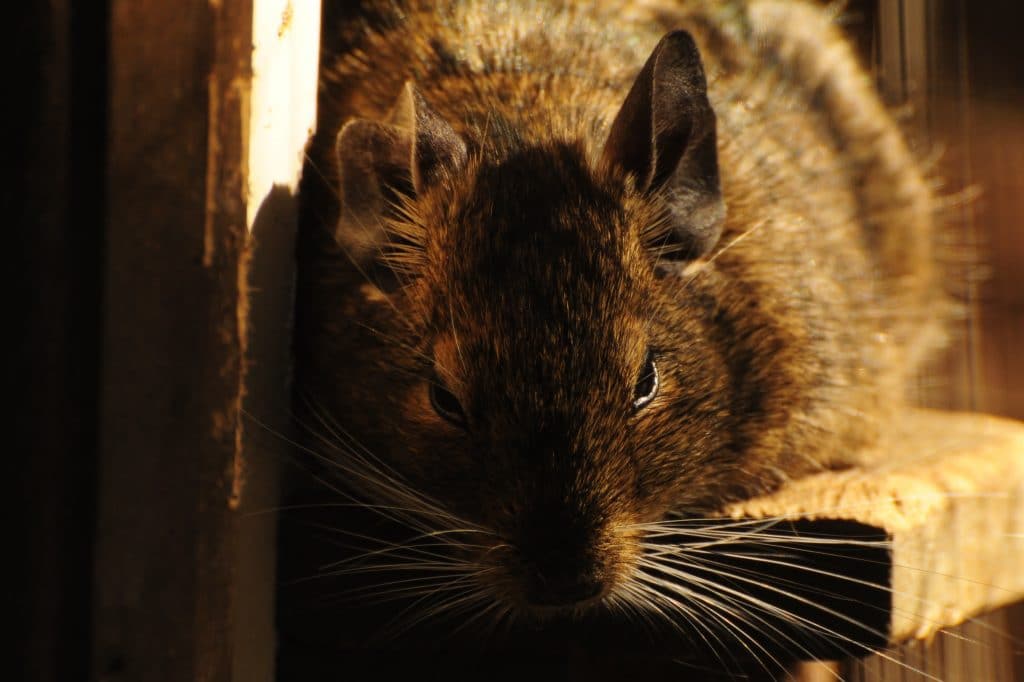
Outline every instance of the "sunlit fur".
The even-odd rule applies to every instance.
[[[367,504],[398,506],[386,512],[437,542],[431,550],[384,546],[380,556],[429,571],[422,582],[386,587],[408,596],[450,589],[449,609],[496,617],[544,617],[526,598],[521,560],[551,532],[578,545],[580,569],[595,572],[605,587],[585,608],[625,609],[651,619],[715,620],[707,645],[720,647],[723,628],[758,655],[752,635],[761,607],[725,590],[714,605],[691,598],[685,562],[714,562],[705,549],[653,550],[646,537],[672,526],[677,515],[707,515],[728,502],[771,490],[793,476],[853,463],[902,400],[905,383],[922,357],[939,343],[947,307],[932,260],[932,198],[910,153],[827,14],[803,2],[646,2],[624,8],[613,4],[463,1],[432,3],[365,2],[359,11],[327,8],[320,123],[307,177],[307,229],[300,255],[296,359],[298,392],[308,400],[310,430],[326,439],[308,446],[325,460],[339,490]],[[665,206],[598,162],[609,125],[639,69],[663,33],[676,27],[689,30],[700,46],[718,124],[719,160],[727,218],[719,244],[703,258],[682,266],[658,267]],[[469,145],[469,161],[416,197],[399,197],[383,219],[379,259],[354,258],[342,233],[335,242],[334,135],[350,117],[384,120],[408,80]],[[632,390],[649,348],[655,350],[661,381],[658,396],[639,413],[631,410]],[[460,400],[468,419],[463,430],[434,412],[427,387],[438,379]],[[677,579],[652,591],[652,566]],[[382,272],[400,286],[377,287]]]

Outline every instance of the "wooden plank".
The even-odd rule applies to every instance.
[[[274,675],[276,644],[274,609],[277,549],[276,514],[271,512],[278,506],[280,463],[289,457],[291,338],[291,317],[294,298],[294,261],[297,214],[296,194],[303,165],[305,148],[315,125],[320,23],[319,1],[255,0],[253,8],[252,84],[247,132],[247,218],[250,248],[247,366],[244,406],[247,416],[242,434],[242,478],[237,488],[238,523],[236,540],[237,554],[233,676],[239,682],[272,682]]]
[[[1024,599],[1024,464],[1024,424],[989,416],[912,410],[895,420],[896,428],[877,449],[867,454],[862,466],[797,480],[775,494],[734,505],[728,512],[733,517],[849,520],[883,529],[891,539],[891,608],[889,634],[890,644],[932,637],[939,629],[957,624],[975,615]]]
[[[243,373],[246,210],[243,124],[247,106],[252,19],[250,2],[170,3],[156,1],[114,0],[110,3],[110,44],[105,285],[100,412],[99,498],[97,523],[93,678],[101,680],[230,680],[235,516],[231,508],[239,456],[239,410]]]

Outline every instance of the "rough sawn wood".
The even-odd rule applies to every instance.
[[[890,643],[929,638],[942,628],[953,626],[975,615],[1024,599],[1024,424],[991,416],[916,410],[900,416],[893,431],[855,468],[816,475],[794,482],[774,494],[734,505],[727,512],[735,517],[850,520],[884,529],[892,541]]]

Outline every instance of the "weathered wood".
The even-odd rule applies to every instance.
[[[239,432],[245,334],[244,300],[246,220],[245,141],[252,22],[251,1],[196,3],[114,0],[110,4],[108,155],[105,178],[107,209],[100,414],[99,494],[96,553],[93,678],[100,680],[229,680],[232,660],[231,624],[234,590],[236,513],[232,509],[240,453]]]
[[[1024,599],[1024,424],[989,416],[912,410],[896,419],[893,431],[858,467],[797,480],[774,494],[735,505],[728,512],[734,517],[850,520],[885,530],[891,539],[891,607],[889,637],[891,643],[930,638],[940,629],[958,624],[975,615]]]
[[[110,4],[109,140],[103,353],[95,594],[93,676],[99,680],[273,680],[274,656],[273,600],[276,551],[274,514],[278,461],[287,445],[276,433],[287,420],[296,187],[314,117],[319,27],[319,1],[255,0],[185,4],[112,0]],[[260,426],[243,427],[243,404]]]
[[[289,455],[291,336],[291,315],[294,299],[294,260],[297,213],[296,193],[303,165],[305,147],[315,124],[320,22],[320,1],[254,0],[253,12],[252,82],[247,131],[247,218],[250,240],[247,370],[244,405],[247,416],[242,434],[242,476],[237,487],[237,569],[234,587],[239,596],[235,602],[233,679],[239,682],[271,682],[274,678],[276,646],[274,607],[277,549],[277,517],[280,465]]]

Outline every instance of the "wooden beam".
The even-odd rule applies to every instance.
[[[248,110],[252,24],[251,1],[195,3],[111,0],[110,9],[108,142],[101,376],[93,675],[97,680],[230,680],[232,663],[231,627],[234,592],[236,514],[233,509],[237,480],[245,334],[246,140],[242,134]]]
[[[735,505],[728,512],[735,518],[842,519],[885,530],[891,542],[891,573],[888,585],[892,597],[888,636],[891,644],[932,637],[939,629],[956,625],[973,616],[1024,599],[1024,424],[996,417],[919,410],[900,415],[891,434],[856,467],[842,471],[824,473],[794,482],[774,494]]]
[[[289,446],[284,438],[289,410],[290,323],[294,274],[295,197],[306,144],[314,126],[319,35],[319,1],[251,0],[189,4],[112,0],[110,23],[109,160],[106,179],[108,208],[100,440],[93,667],[95,679],[270,681],[274,675],[274,597],[276,542],[274,508],[277,503],[277,465]],[[242,409],[255,418],[246,425]]]
[[[247,134],[247,221],[250,245],[247,362],[244,402],[246,416],[241,439],[242,477],[235,489],[239,520],[236,537],[237,567],[234,586],[239,595],[235,605],[233,679],[239,682],[271,682],[274,678],[276,639],[274,613],[277,549],[277,518],[273,510],[279,506],[280,464],[290,456],[290,417],[291,321],[294,298],[294,259],[297,222],[297,192],[307,144],[315,126],[321,4],[315,0],[255,0],[253,8],[252,75]]]

